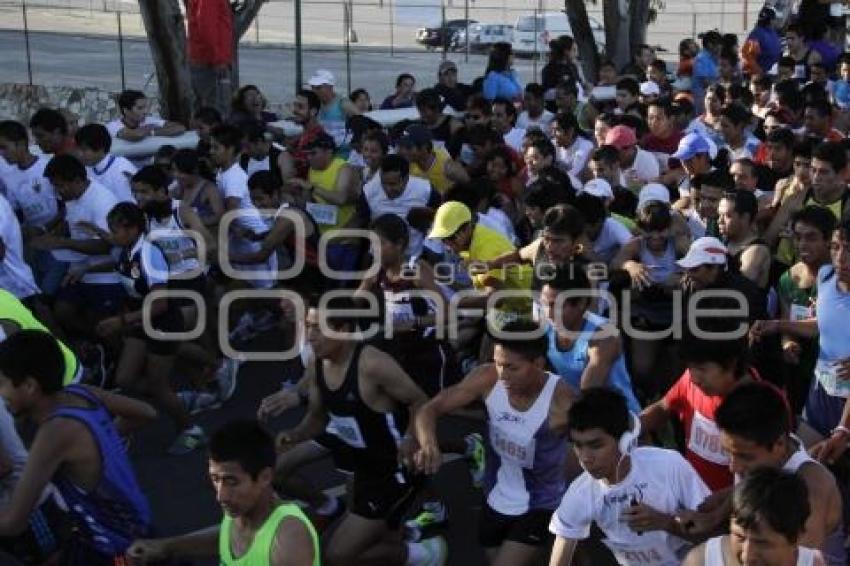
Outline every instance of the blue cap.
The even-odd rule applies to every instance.
[[[698,133],[691,132],[680,140],[677,151],[671,157],[681,161],[690,159],[701,153],[710,154],[711,150],[710,145],[707,139]]]

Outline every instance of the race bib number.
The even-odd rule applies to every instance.
[[[521,439],[504,431],[497,427],[491,425],[490,430],[490,440],[493,448],[498,455],[503,459],[527,469],[533,468],[536,442],[533,437],[529,440]]]
[[[336,205],[332,205],[316,203],[306,203],[306,211],[311,215],[317,224],[334,226],[337,224],[338,214],[338,208]]]
[[[661,541],[652,541],[656,544],[652,544],[648,541],[644,541],[632,543],[615,543],[606,539],[603,542],[609,547],[616,558],[618,563],[622,565],[653,565],[658,566],[677,565],[681,562],[672,551],[671,549],[666,546],[662,545]]]
[[[812,317],[812,313],[810,307],[804,305],[792,304],[790,310],[789,315],[789,320],[794,321],[806,320]]]
[[[703,416],[699,411],[695,411],[688,441],[688,449],[702,458],[712,463],[725,466],[729,463],[728,455],[722,450],[721,441],[720,430],[715,422]]]
[[[341,440],[353,448],[366,449],[366,443],[356,418],[329,414],[330,422],[326,430],[333,433]]]
[[[838,364],[831,362],[818,360],[814,372],[816,378],[823,388],[830,396],[841,397],[850,397],[850,380],[839,379],[837,375]]]

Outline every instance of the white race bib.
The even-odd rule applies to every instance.
[[[631,566],[634,565],[646,565],[665,566],[682,563],[671,550],[671,549],[660,544],[660,541],[644,541],[632,543],[616,543],[604,538],[603,543],[609,547],[615,556],[619,564]]]
[[[512,462],[524,468],[529,469],[533,468],[536,443],[533,437],[528,441],[519,438],[506,432],[495,426],[490,426],[490,441],[493,448],[498,455],[503,459],[507,461]]]
[[[702,415],[699,411],[695,411],[692,422],[688,443],[688,447],[693,453],[710,462],[720,465],[729,465],[729,460],[728,455],[722,450],[721,441],[720,430],[716,423]]]
[[[850,397],[850,380],[839,379],[837,375],[838,364],[833,362],[824,361],[819,359],[814,370],[815,376],[818,381],[824,389],[830,396],[841,397]]]
[[[317,224],[334,226],[337,224],[338,214],[338,207],[334,205],[315,203],[306,203],[306,210],[312,217]]]
[[[366,449],[366,443],[356,419],[352,417],[329,414],[330,422],[326,430],[333,433],[345,443],[354,448]]]

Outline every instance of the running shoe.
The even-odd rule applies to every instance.
[[[448,549],[446,541],[443,536],[436,536],[422,541],[416,544],[420,545],[423,550],[425,555],[418,560],[410,563],[414,566],[445,566],[448,554]]]
[[[448,523],[448,515],[446,507],[441,501],[427,501],[423,503],[421,512],[414,518],[405,522],[405,536],[406,540],[413,542],[421,541],[426,533],[433,532],[434,529],[446,526]]]
[[[186,390],[177,392],[177,397],[186,411],[191,415],[195,415],[204,411],[220,408],[222,404],[219,398],[216,394],[200,391]]]
[[[215,379],[217,384],[218,392],[218,398],[222,403],[231,399],[236,389],[237,381],[237,376],[240,364],[237,360],[229,358],[224,358],[220,366],[216,371]]]
[[[482,488],[485,473],[486,459],[486,453],[482,436],[478,433],[472,433],[465,437],[467,444],[467,454],[466,454],[473,485],[477,488]]]
[[[178,456],[185,455],[205,445],[207,441],[205,433],[198,425],[195,425],[181,432],[167,451],[169,455]]]

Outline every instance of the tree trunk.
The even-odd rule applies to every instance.
[[[177,0],[139,0],[140,11],[148,39],[159,88],[161,113],[164,118],[188,124],[192,113],[194,99],[186,53],[186,34],[181,11]]]
[[[233,62],[230,75],[231,95],[239,86],[239,42],[241,38],[250,28],[254,20],[257,16],[262,6],[267,0],[243,0],[236,2],[231,2],[234,11],[233,18],[233,28],[234,32],[233,45]]]
[[[594,37],[589,21],[586,9],[585,0],[565,0],[565,8],[574,37],[577,44],[585,77],[589,82],[595,82],[599,63],[599,55]]]
[[[649,22],[649,16],[650,0],[631,0],[629,8],[630,14],[630,56],[635,55],[637,46],[642,44],[646,44],[647,29]]]
[[[613,60],[619,70],[629,63],[631,51],[630,30],[630,17],[629,0],[604,0],[603,5],[604,24],[606,35],[606,57]]]

